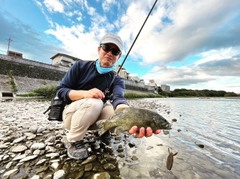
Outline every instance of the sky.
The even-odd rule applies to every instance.
[[[171,90],[183,88],[197,90],[207,89],[212,90],[223,90],[229,92],[240,93],[240,0],[234,0],[157,0],[68,0],[0,0],[1,4],[0,9],[0,54],[6,54],[9,46],[9,50],[16,51],[22,53],[24,58],[49,64],[53,63],[50,58],[58,53],[64,53],[85,60],[96,60],[98,57],[97,49],[100,40],[103,35],[108,32],[112,32],[118,34],[124,42],[124,51],[117,65],[121,65],[128,52],[129,54],[123,66],[130,75],[144,80],[146,85],[152,78],[158,86],[165,84],[170,86]],[[156,1],[154,8],[133,47],[130,51],[129,50],[146,18]]]

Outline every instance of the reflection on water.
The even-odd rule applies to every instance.
[[[216,98],[204,99],[192,98],[188,99],[170,98],[164,98],[162,99],[147,99],[147,101],[154,102],[160,106],[158,112],[163,116],[170,121],[175,118],[178,122],[174,122],[169,135],[159,134],[146,139],[138,139],[132,138],[131,141],[137,144],[137,148],[132,149],[125,147],[129,157],[134,156],[138,158],[138,162],[132,163],[127,163],[125,158],[119,160],[121,175],[124,178],[129,178],[133,177],[138,178],[240,178],[240,122],[239,124],[240,116],[240,99],[226,99]],[[168,148],[171,148],[172,153],[179,152],[174,158],[174,163],[171,171],[166,169],[166,161],[168,154]],[[194,143],[203,144],[204,148],[199,147]]]

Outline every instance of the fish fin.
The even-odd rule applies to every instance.
[[[101,136],[106,132],[108,131],[105,129],[105,121],[107,120],[100,120],[96,122],[96,124],[98,127],[98,134]]]
[[[114,129],[114,133],[116,133],[118,135],[125,133],[126,133],[126,129],[125,131],[124,128],[120,126],[119,126]]]
[[[115,114],[116,114],[126,109],[127,108],[118,108],[115,110]]]

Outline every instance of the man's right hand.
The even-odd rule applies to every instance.
[[[100,90],[96,88],[93,88],[93,89],[85,91],[84,92],[84,96],[83,94],[84,98],[97,98],[101,99],[105,98],[105,97],[104,93]]]
[[[73,101],[74,101],[86,98],[96,98],[101,99],[105,98],[105,97],[104,93],[100,90],[96,88],[92,88],[94,89],[86,90],[71,90],[69,93],[69,98]]]

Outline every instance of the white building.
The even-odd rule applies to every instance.
[[[76,61],[81,60],[77,58],[66,54],[58,53],[57,54],[52,57],[51,56],[52,61],[52,65],[55,66],[59,66],[59,67],[63,66],[64,67],[68,67],[70,68]]]
[[[146,85],[156,88],[157,88],[157,85],[153,79],[152,79],[148,81],[150,82]]]
[[[119,72],[119,76],[124,79],[127,79],[128,81],[129,77],[129,74],[126,70],[125,68],[121,68],[121,70]],[[120,65],[116,66],[116,67],[114,71],[117,73],[120,68]]]
[[[170,86],[163,84],[161,86],[162,91],[164,91],[170,93]]]

